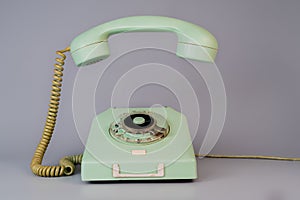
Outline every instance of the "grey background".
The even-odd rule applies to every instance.
[[[228,101],[228,110],[224,130],[212,153],[227,154],[256,154],[290,156],[299,156],[300,149],[299,118],[300,112],[299,69],[300,42],[299,38],[300,32],[299,17],[300,2],[296,0],[282,1],[232,1],[215,0],[209,1],[166,1],[113,1],[0,1],[0,23],[1,31],[0,44],[2,76],[0,80],[1,98],[1,110],[0,121],[1,127],[0,156],[3,161],[2,172],[8,178],[11,174],[26,173],[24,183],[32,181],[37,185],[44,180],[31,176],[29,166],[30,160],[42,131],[46,114],[56,50],[64,48],[80,33],[94,26],[117,18],[135,15],[161,15],[182,19],[202,26],[214,34],[219,42],[220,49],[216,61],[224,80]],[[69,56],[66,65],[61,106],[56,131],[45,158],[45,164],[54,164],[61,156],[83,152],[84,146],[77,133],[72,116],[72,91],[77,69]],[[151,56],[159,61],[164,58],[159,56],[160,51],[144,51],[124,57],[123,61],[112,66],[103,80],[104,84],[100,85],[96,95],[97,102],[96,109],[98,113],[110,107],[109,92],[118,78],[137,61],[144,62]],[[195,150],[199,149],[209,118],[209,99],[203,80],[194,74],[192,69],[187,66],[184,62],[174,56],[167,55],[165,58],[178,70],[189,78],[198,96],[202,113],[202,120],[198,135],[194,142]],[[173,94],[165,88],[157,86],[144,86],[135,93],[131,102],[131,106],[150,106],[156,103],[178,107],[178,103]],[[210,175],[217,180],[215,184],[226,184],[226,182],[218,182],[218,176],[227,170],[216,173],[222,166],[237,169],[238,160],[223,166],[221,161],[202,160],[204,179]],[[297,181],[291,177],[299,177],[299,165],[297,174],[287,171],[297,165],[282,163],[274,173],[288,173],[290,178],[282,181]],[[171,34],[145,34],[145,38],[154,40],[159,36],[166,45],[176,43],[176,37]],[[111,47],[116,49],[118,45],[127,45],[121,41],[123,36],[119,35],[111,39]],[[268,166],[277,166],[277,164],[262,162],[262,167],[267,171]],[[231,169],[226,181],[231,181],[236,171]],[[197,193],[197,189],[191,191],[190,199],[194,199]],[[148,93],[158,93],[158,98],[149,98]],[[72,182],[71,178],[62,178],[63,183]],[[139,40],[141,34],[127,36]],[[235,191],[234,185],[227,190]],[[241,167],[252,166],[242,163]],[[191,120],[192,113],[186,113]],[[78,174],[74,179],[79,183]],[[256,164],[253,160],[255,174]],[[272,181],[264,184],[270,184],[278,179]],[[169,191],[174,189],[171,184]],[[4,194],[11,195],[7,190]],[[46,184],[56,184],[55,181]],[[193,188],[198,185],[188,185]],[[239,181],[244,180],[242,175]],[[121,70],[123,64],[125,68]]]

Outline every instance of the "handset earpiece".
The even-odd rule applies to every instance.
[[[110,55],[107,41],[109,36],[115,34],[125,32],[172,32],[176,33],[178,38],[177,51],[177,56],[189,59],[208,62],[213,62],[216,56],[218,47],[217,41],[213,35],[205,29],[191,23],[172,18],[157,16],[134,16],[132,17],[122,18],[117,20],[111,21],[95,27],[81,34],[74,39],[71,44],[71,53],[76,65],[79,66],[83,66],[95,63],[106,58]]]

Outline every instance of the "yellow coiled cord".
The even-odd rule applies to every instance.
[[[51,94],[49,106],[48,113],[41,140],[40,141],[33,156],[31,164],[31,169],[33,173],[39,176],[48,177],[56,177],[66,175],[70,175],[74,173],[75,167],[76,164],[80,164],[82,159],[82,154],[79,155],[69,156],[62,158],[57,166],[46,166],[42,165],[42,161],[45,153],[49,144],[55,127],[58,109],[59,109],[59,105],[62,82],[63,72],[64,68],[63,67],[66,57],[64,53],[70,51],[70,47],[68,47],[63,50],[57,51],[55,52],[61,57],[57,57],[54,71],[54,75],[53,77]]]

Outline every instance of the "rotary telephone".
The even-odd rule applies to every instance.
[[[59,104],[62,81],[65,53],[70,51],[75,64],[80,67],[92,64],[101,61],[109,56],[108,38],[112,35],[124,32],[175,32],[178,38],[177,50],[176,55],[183,58],[212,63],[216,56],[218,47],[217,42],[213,35],[206,30],[196,25],[177,19],[158,16],[135,16],[114,20],[95,27],[77,36],[71,43],[70,47],[56,52],[60,57],[56,59],[53,81],[48,114],[41,139],[32,158],[31,167],[33,173],[39,176],[48,177],[53,177],[73,174],[77,164],[81,164],[81,176],[83,181],[124,180],[197,179],[197,170],[195,157],[186,117],[182,114],[169,107],[159,108],[111,108],[100,114],[93,120],[84,153],[79,155],[69,156],[62,158],[57,166],[46,166],[42,165],[43,158],[54,131]]]

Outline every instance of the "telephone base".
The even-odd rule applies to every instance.
[[[168,106],[163,108],[111,108],[100,114],[93,121],[81,164],[81,177],[83,181],[107,181],[136,180],[156,180],[197,179],[197,170],[196,161],[187,122],[186,117]],[[111,123],[115,121],[117,117],[125,113],[136,113],[143,112],[157,113],[164,116],[170,128],[168,134],[164,137],[157,141],[146,143],[131,143],[124,141],[119,141],[110,134]],[[133,136],[140,137],[138,134]],[[155,122],[159,121],[154,119]]]

